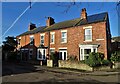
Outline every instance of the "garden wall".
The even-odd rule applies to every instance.
[[[53,67],[53,60],[47,60],[47,66],[49,67]]]
[[[59,60],[58,62],[58,66],[61,68],[70,68],[84,70],[89,71],[93,71],[93,68],[85,64],[79,62],[71,61]]]
[[[115,62],[113,66],[114,69],[120,69],[120,62]]]

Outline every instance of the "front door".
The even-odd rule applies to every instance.
[[[59,50],[59,59],[62,60],[67,60],[67,50]]]
[[[37,52],[37,59],[40,60],[45,60],[46,58],[46,49],[38,49]]]

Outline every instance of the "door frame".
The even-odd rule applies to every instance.
[[[63,49],[59,48],[59,57],[60,55],[60,51],[62,54],[62,60],[65,60],[64,57],[64,52],[66,52],[66,59],[67,61],[67,49],[65,48],[61,48]]]

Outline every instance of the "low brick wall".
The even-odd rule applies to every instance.
[[[93,71],[93,68],[85,64],[80,63],[72,61],[68,61],[60,60],[58,62],[59,67],[62,68],[71,68],[76,69],[89,71]]]
[[[53,60],[47,60],[47,66],[49,67],[53,67]]]

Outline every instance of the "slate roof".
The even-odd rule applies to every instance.
[[[106,21],[106,18],[108,14],[107,12],[103,12],[103,13],[96,14],[88,16],[87,17],[87,21],[83,19],[79,18],[73,19],[74,20],[69,20],[57,23],[54,24],[48,27],[45,26],[36,28],[30,31],[28,31],[24,33],[19,35],[20,36],[30,34],[34,34],[35,33],[48,31],[61,29],[64,28],[70,28],[71,27],[83,25],[93,23],[99,22]]]
[[[36,28],[30,31],[27,31],[17,36],[29,35],[27,34],[32,34],[36,33],[41,32],[45,29],[43,28],[46,28],[46,26],[43,26]]]

